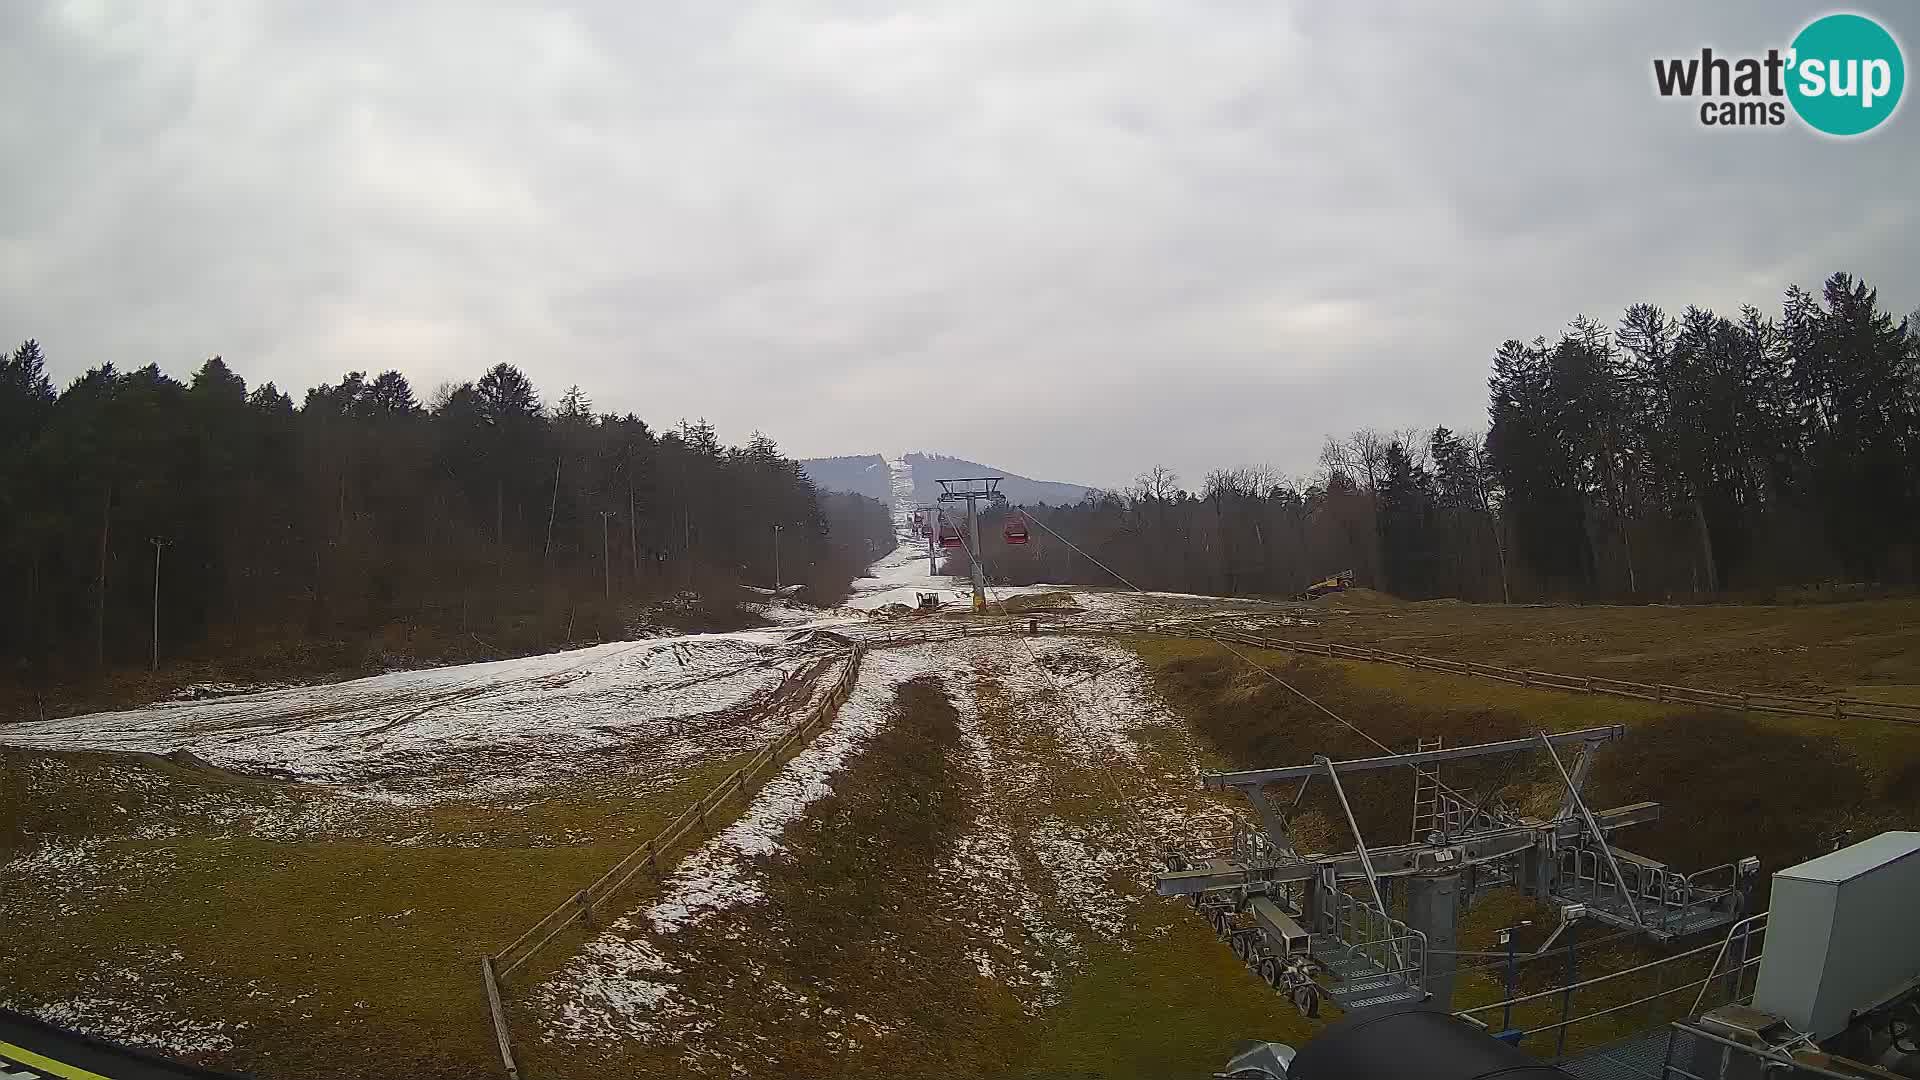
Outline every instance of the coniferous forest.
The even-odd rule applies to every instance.
[[[154,664],[200,656],[256,657],[265,671],[348,670],[419,661],[482,658],[621,635],[647,619],[668,618],[696,629],[740,624],[737,584],[774,585],[774,526],[779,525],[781,576],[817,602],[835,604],[862,567],[893,545],[887,508],[857,496],[820,493],[766,436],[729,448],[704,421],[660,432],[634,416],[599,415],[578,387],[547,405],[526,373],[504,363],[421,401],[402,373],[352,374],[294,399],[271,383],[253,386],[216,356],[182,383],[152,365],[127,372],[102,364],[56,393],[39,343],[29,340],[0,362],[0,589],[0,650],[13,691]]]
[[[1731,316],[1692,306],[1674,314],[1648,304],[1632,305],[1612,328],[1582,315],[1554,339],[1509,340],[1493,351],[1485,434],[1447,430],[1364,431],[1327,439],[1316,474],[1298,479],[1261,467],[1207,472],[1195,492],[1167,469],[1154,468],[1128,489],[1070,507],[1026,511],[1141,587],[1232,594],[1293,594],[1320,577],[1353,568],[1359,583],[1412,599],[1448,596],[1479,602],[1771,600],[1812,584],[1843,596],[1871,586],[1911,586],[1920,576],[1920,315],[1893,315],[1867,283],[1836,273],[1818,295],[1790,287],[1777,315],[1746,306]],[[987,542],[985,555],[995,576],[1015,582],[1114,583],[1113,577],[1035,527],[1035,542],[1017,548]]]
[[[704,421],[659,432],[636,417],[599,414],[577,386],[548,404],[525,373],[505,363],[421,400],[400,372],[354,373],[293,398],[270,383],[253,386],[216,356],[182,383],[153,365],[124,372],[106,363],[56,391],[35,340],[0,358],[0,650],[13,691],[151,666],[202,656],[252,657],[264,669],[355,669],[385,663],[476,658],[614,636],[663,614],[695,627],[737,623],[738,584],[772,585],[778,531],[782,582],[804,584],[815,603],[834,604],[863,566],[893,545],[885,507],[870,498],[818,491],[766,436],[729,448]],[[1399,596],[1518,602],[1769,599],[1800,585],[1909,586],[1920,576],[1920,317],[1895,317],[1868,284],[1836,273],[1818,295],[1790,287],[1777,314],[1631,306],[1611,328],[1582,315],[1554,339],[1508,340],[1492,352],[1486,433],[1435,428],[1329,436],[1315,472],[1298,478],[1265,467],[1217,468],[1192,491],[1166,468],[1071,507],[1033,508],[1034,544],[985,548],[996,580],[1113,583],[1108,573],[1046,534],[1050,527],[1144,588],[1284,596],[1340,569]]]

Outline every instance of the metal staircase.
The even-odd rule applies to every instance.
[[[1425,999],[1426,938],[1401,921],[1374,909],[1370,903],[1349,893],[1324,878],[1315,883],[1317,906],[1329,930],[1312,936],[1311,955],[1316,965],[1327,977],[1324,987],[1329,995],[1343,1010]]]

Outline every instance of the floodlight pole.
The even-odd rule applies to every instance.
[[[600,511],[603,528],[603,596],[610,599],[611,589],[609,522],[611,517],[615,516],[614,512],[606,511]]]
[[[152,637],[150,671],[157,672],[158,656],[159,612],[161,555],[163,548],[172,542],[160,537],[151,537],[150,542],[154,550],[153,592],[152,611]]]

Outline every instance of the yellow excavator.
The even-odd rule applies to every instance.
[[[1310,585],[1304,592],[1297,594],[1296,599],[1304,601],[1314,600],[1329,593],[1344,591],[1354,586],[1354,570],[1348,569]]]

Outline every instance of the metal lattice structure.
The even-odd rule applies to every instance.
[[[940,503],[964,502],[966,506],[967,551],[971,570],[973,612],[982,613],[986,611],[986,595],[978,528],[978,504],[1004,502],[1007,497],[998,490],[1002,477],[986,477],[938,479],[942,492],[937,498]]]
[[[1169,852],[1155,887],[1162,896],[1187,896],[1243,961],[1311,1017],[1325,998],[1350,1008],[1432,998],[1443,1008],[1451,1002],[1457,918],[1477,890],[1506,885],[1560,907],[1564,922],[1587,918],[1664,941],[1731,924],[1739,918],[1759,864],[1751,858],[1689,875],[1617,846],[1611,838],[1618,829],[1658,819],[1660,807],[1651,801],[1592,811],[1581,796],[1599,747],[1625,736],[1625,726],[1615,725],[1453,748],[1425,739],[1414,752],[1342,761],[1316,756],[1312,764],[1203,775],[1206,790],[1241,792],[1261,821]],[[1501,802],[1496,791],[1474,800],[1444,784],[1439,770],[1446,762],[1539,752],[1551,761],[1565,788],[1558,811],[1548,820],[1526,818]],[[1340,777],[1394,767],[1414,770],[1413,840],[1371,848],[1362,836]],[[1353,834],[1354,848],[1334,854],[1300,854],[1290,824],[1315,778],[1324,778]],[[1289,801],[1275,799],[1269,788],[1298,783]]]

